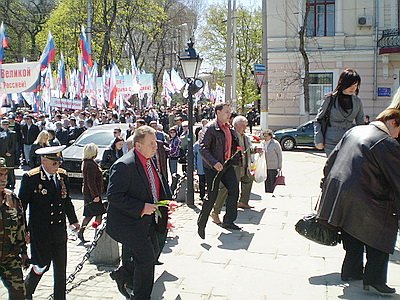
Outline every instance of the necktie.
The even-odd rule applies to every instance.
[[[157,202],[158,198],[158,196],[155,181],[155,177],[151,163],[151,161],[149,158],[146,162],[146,167],[149,179],[150,186],[152,195],[153,197],[153,201],[154,203]]]
[[[55,175],[50,175],[50,179],[53,183],[56,189],[58,189],[58,183],[56,178]]]

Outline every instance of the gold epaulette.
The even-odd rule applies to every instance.
[[[57,173],[67,175],[68,174],[66,170],[62,168],[58,168],[57,171]]]
[[[30,177],[32,176],[40,173],[40,167],[35,167],[37,168],[34,168],[27,172],[28,176]]]

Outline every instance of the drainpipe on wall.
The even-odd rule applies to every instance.
[[[375,30],[374,49],[374,64],[373,83],[373,98],[372,96],[373,104],[373,113],[375,113],[375,106],[377,98],[377,67],[378,45],[377,45],[379,29],[379,16],[378,12],[379,6],[378,0],[375,0],[375,18],[374,16],[375,22]]]

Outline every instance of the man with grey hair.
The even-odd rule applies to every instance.
[[[250,196],[254,177],[250,172],[250,166],[253,161],[251,154],[255,152],[257,151],[252,145],[251,140],[245,133],[248,123],[247,119],[243,116],[236,116],[232,122],[235,132],[239,142],[239,146],[246,152],[242,156],[239,165],[235,166],[234,167],[236,175],[240,184],[240,195],[238,204],[238,208],[249,209],[254,207],[249,205]],[[217,224],[222,224],[219,218],[219,214],[225,202],[228,192],[224,185],[220,185],[217,199],[215,203],[213,211],[211,215],[213,222]],[[258,152],[263,150],[257,150]]]
[[[109,203],[108,210],[108,218],[106,230],[111,237],[122,244],[126,253],[123,253],[123,265],[130,263],[130,270],[134,269],[133,299],[150,299],[154,281],[155,264],[160,253],[160,245],[158,241],[158,233],[166,233],[167,217],[167,208],[163,207],[159,208],[163,216],[159,219],[155,214],[157,207],[157,202],[161,200],[172,199],[165,179],[160,173],[152,159],[157,151],[156,131],[147,125],[136,128],[133,137],[134,150],[128,152],[116,161],[111,168],[109,184],[107,194]],[[132,256],[134,261],[124,258]]]

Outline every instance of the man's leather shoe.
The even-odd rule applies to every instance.
[[[238,202],[237,206],[238,208],[249,209],[254,208],[254,206],[251,206],[248,204],[240,202]]]
[[[364,290],[369,291],[370,291],[370,287],[374,288],[377,292],[383,295],[393,294],[397,291],[393,288],[391,288],[385,284],[369,284],[369,285],[364,283],[363,288]]]
[[[205,239],[205,228],[201,226],[198,225],[198,235],[199,235],[201,239]]]
[[[222,223],[222,225],[221,226],[226,229],[235,230],[241,230],[242,228],[238,226],[233,223],[229,224],[231,223]]]
[[[126,284],[127,282],[125,277],[124,276],[123,272],[120,268],[116,270],[115,270],[110,273],[110,277],[116,282],[118,290],[124,297],[128,299],[130,298],[130,294],[127,292],[126,288]]]
[[[219,215],[216,213],[212,212],[211,215],[212,220],[215,224],[220,225],[222,223],[220,219],[219,220]]]

